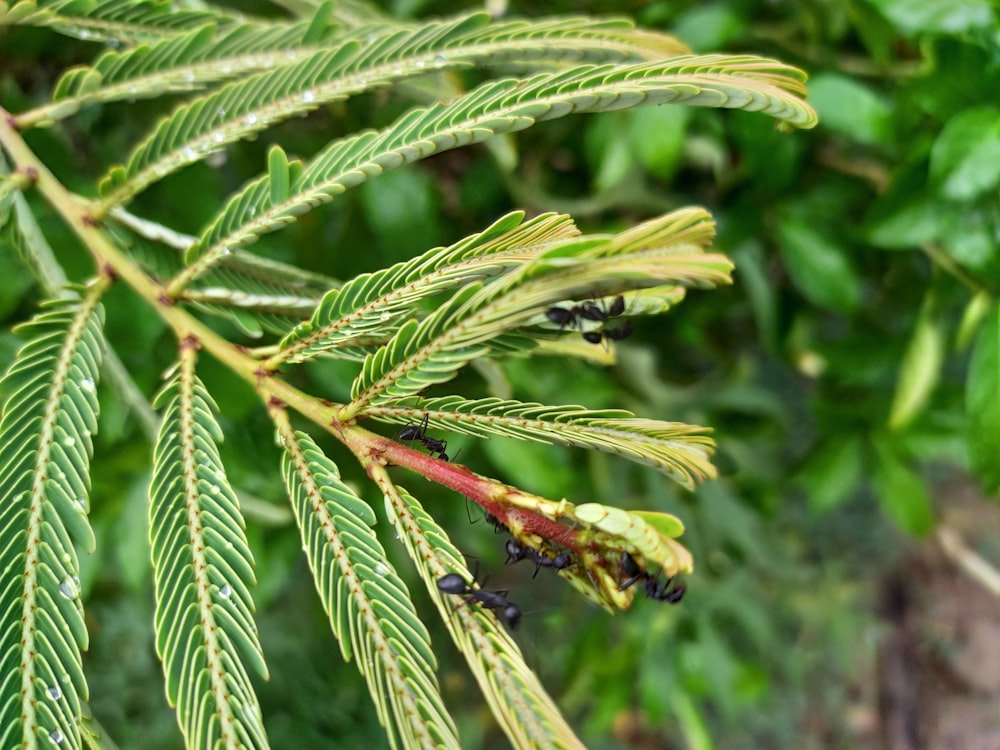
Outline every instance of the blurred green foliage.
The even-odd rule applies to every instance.
[[[465,464],[544,494],[673,512],[685,520],[696,565],[683,606],[670,608],[643,601],[613,620],[549,577],[502,566],[502,541],[451,493],[428,486],[423,500],[499,587],[511,587],[529,611],[518,637],[529,659],[591,747],[824,748],[873,746],[875,738],[845,717],[876,702],[870,672],[876,623],[868,598],[881,570],[935,523],[935,480],[957,470],[974,471],[991,493],[1000,488],[1000,312],[1000,108],[1000,28],[995,5],[984,0],[871,0],[784,2],[751,0],[620,2],[547,3],[546,13],[630,14],[642,25],[673,31],[698,51],[745,51],[777,57],[810,71],[810,99],[822,118],[817,130],[781,136],[769,120],[748,114],[663,107],[554,121],[505,141],[515,158],[503,165],[483,146],[449,153],[378,179],[254,249],[344,279],[479,230],[513,206],[571,212],[584,230],[627,225],[691,202],[708,206],[720,224],[718,247],[737,261],[735,288],[690,296],[672,315],[640,324],[612,369],[541,359],[508,362],[487,381],[465,374],[459,388],[472,398],[504,387],[519,399],[627,408],[645,416],[714,426],[724,475],[689,496],[656,473],[604,455],[504,441],[454,440]],[[234,484],[260,500],[249,506],[250,538],[258,564],[262,639],[276,675],[259,690],[275,747],[379,747],[383,741],[354,666],[343,665],[311,589],[277,472],[277,449],[253,394],[207,360],[202,376],[222,408],[223,456]],[[86,659],[95,713],[122,747],[180,747],[151,642],[150,568],[144,540],[147,443],[111,388],[104,387],[94,472],[94,521],[100,559],[83,560],[93,642]],[[56,129],[28,134],[32,147],[73,188],[73,169],[89,164],[91,180],[150,124],[143,103],[94,109]],[[267,138],[233,148],[213,169],[199,164],[141,195],[135,212],[193,232],[214,208],[213,196],[255,174],[265,162]],[[92,57],[94,46],[64,40],[36,64],[48,34],[31,29],[4,38],[0,82],[6,100],[42,100],[62,67]],[[128,315],[109,316],[108,336],[143,389],[151,395],[174,352],[157,318],[125,290],[114,291]],[[441,683],[470,748],[503,746],[484,706],[467,703],[471,677],[445,652]],[[7,238],[0,246],[0,313],[5,329],[30,315],[41,294]],[[376,110],[381,103],[366,97],[289,124],[306,154],[325,142],[354,107]],[[68,272],[83,271],[75,242],[53,221],[47,235]],[[306,368],[331,398],[343,398],[347,381],[335,364]],[[471,3],[394,2],[398,14],[453,14]],[[10,333],[1,333],[0,360],[15,348]],[[536,13],[532,3],[511,3],[510,12]],[[352,461],[343,460],[344,477],[361,479]],[[330,457],[347,458],[331,441]]]

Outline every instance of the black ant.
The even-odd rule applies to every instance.
[[[545,314],[550,321],[560,326],[560,331],[567,326],[575,325],[580,328],[580,318],[595,321],[603,321],[609,316],[600,306],[593,302],[587,301],[580,305],[575,305],[569,308],[554,306],[548,309]]]
[[[671,588],[672,579],[668,579],[663,583],[659,583],[651,577],[647,577],[644,586],[647,597],[655,600],[672,604],[679,603],[683,597],[686,590],[686,586],[681,584]]]
[[[507,599],[508,590],[491,591],[471,588],[462,576],[456,573],[449,573],[440,578],[437,582],[438,589],[446,593],[462,596],[467,603],[478,602],[486,609],[501,613],[504,620],[512,630],[516,628],[522,615],[520,608]]]
[[[484,511],[484,518],[487,523],[494,527],[495,533],[499,533],[508,529],[503,522],[495,515],[488,511]]]
[[[658,601],[675,604],[681,601],[686,590],[686,586],[682,584],[671,588],[672,579],[668,579],[664,582],[660,583],[643,570],[631,555],[627,552],[623,552],[621,560],[621,570],[627,576],[618,587],[619,591],[624,591],[637,582],[643,580],[644,590],[647,597]]]
[[[620,341],[629,337],[632,332],[632,328],[629,322],[625,322],[618,326],[613,328],[606,328],[599,330],[583,332],[582,335],[587,342],[594,344],[601,344],[603,340],[612,341]]]
[[[616,317],[622,314],[625,309],[624,297],[620,295],[614,299],[609,307],[605,309],[595,302],[589,301],[567,308],[553,306],[546,311],[546,316],[551,322],[560,325],[560,329],[570,325],[581,327],[580,319],[598,322],[604,322],[610,317]]]
[[[618,317],[625,312],[625,303],[623,295],[617,295],[606,309],[601,307],[598,303],[590,301],[567,308],[555,306],[550,308],[546,311],[546,316],[550,321],[559,325],[561,330],[567,326],[575,325],[580,330],[583,337],[588,343],[599,344],[604,340],[613,341],[620,341],[631,335],[632,331],[631,325],[627,322],[615,328],[589,331],[583,331],[582,320],[587,320],[604,323],[610,318]]]
[[[529,559],[536,564],[532,578],[536,577],[540,567],[550,567],[556,570],[563,570],[570,567],[573,563],[573,555],[567,551],[553,556],[549,556],[527,545],[523,545],[512,537],[507,540],[505,547],[507,554],[506,565],[514,564],[524,559]]]
[[[416,440],[422,443],[432,456],[447,462],[449,458],[446,452],[447,448],[447,440],[437,440],[426,435],[426,431],[429,423],[429,414],[425,413],[422,421],[416,425],[406,425],[397,435],[397,439],[401,440],[410,441]]]

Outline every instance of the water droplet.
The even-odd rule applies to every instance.
[[[228,584],[224,584],[219,590],[219,595],[224,598],[228,599],[232,595],[232,590]]]
[[[212,140],[216,143],[223,143],[225,139],[224,134],[220,131],[215,131],[211,136]]]
[[[194,148],[190,147],[185,147],[182,151],[183,158],[190,160],[195,160],[197,157],[197,152]]]
[[[212,484],[214,485],[210,485],[209,490],[212,494],[219,494],[220,492],[220,487],[217,485]]]
[[[78,497],[75,501],[80,508],[85,511],[86,509],[86,498]]]
[[[184,82],[188,83],[192,83],[196,80],[193,72],[189,71],[184,71],[183,78]]]
[[[251,113],[247,115],[244,119],[244,124],[251,126],[256,125],[259,119],[256,114]]]
[[[426,61],[421,59],[419,59],[415,61],[415,66],[418,68],[424,68],[426,65]]]
[[[302,96],[302,101],[306,103],[311,103],[315,101],[315,94],[310,90],[306,90]]]
[[[67,447],[71,447],[75,445],[75,440],[72,436],[67,436],[63,441],[63,445]]]
[[[46,692],[50,699],[55,700],[59,700],[62,696],[62,692],[61,688],[57,685],[53,685],[47,688]]]
[[[53,729],[49,734],[49,739],[56,744],[60,744],[66,739],[62,732],[58,729]]]
[[[71,600],[76,599],[79,594],[78,583],[79,585],[79,579],[74,576],[73,579],[67,578],[62,581],[59,585],[60,594],[65,598]]]
[[[448,60],[447,56],[440,54],[436,54],[433,59],[434,63],[439,64],[445,64]]]
[[[385,577],[389,574],[390,570],[384,563],[379,561],[374,568],[374,572],[381,577]]]
[[[81,380],[79,384],[81,388],[86,391],[93,392],[95,391],[95,384],[93,378],[86,377]]]
[[[223,119],[226,115],[226,110],[221,107],[217,109],[217,117],[221,119],[222,117]]]
[[[232,250],[227,247],[223,247],[218,250],[218,255],[221,256],[227,256],[231,254],[232,254]]]

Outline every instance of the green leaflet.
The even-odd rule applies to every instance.
[[[96,543],[88,520],[90,459],[98,412],[96,388],[104,345],[102,332],[104,312],[97,302],[104,288],[100,284],[86,291],[84,299],[53,302],[20,330],[29,337],[0,383],[0,394],[5,398],[0,426],[0,611],[6,613],[0,637],[0,747],[19,747],[45,737],[64,748],[81,748],[80,705],[88,696],[80,656],[88,641],[79,589],[79,565],[75,543],[92,552]]]
[[[304,432],[293,431],[284,413],[276,418],[283,446],[282,470],[320,597],[346,660],[353,658],[369,686],[370,694],[393,747],[459,747],[456,728],[442,701],[435,673],[437,666],[426,630],[414,608],[407,588],[394,570],[372,528],[376,519],[370,507],[341,481],[337,467]]]
[[[243,746],[249,748],[268,748],[258,701],[245,668],[247,663],[265,678],[268,674],[252,613],[254,607],[249,587],[254,583],[253,560],[244,531],[244,521],[215,445],[223,437],[214,417],[215,404],[194,373],[194,356],[186,351],[177,373],[156,398],[164,413],[154,455],[153,475],[150,487],[150,538],[156,598],[155,623],[157,652],[163,662],[168,701],[177,708],[177,716],[187,747]]]
[[[465,658],[497,721],[514,747],[583,750],[583,745],[567,724],[535,675],[524,662],[518,646],[493,614],[475,605],[466,605],[456,596],[442,592],[435,586],[438,579],[447,573],[458,573],[470,582],[472,578],[461,555],[443,530],[408,491],[392,483],[384,472],[379,479],[385,494],[386,509],[410,556],[421,572],[421,576],[456,645]]]
[[[659,469],[688,489],[717,474],[710,461],[714,446],[706,428],[693,425],[638,418],[626,410],[590,410],[581,406],[552,406],[491,398],[468,400],[458,395],[426,399],[412,397],[369,409],[365,414],[378,420],[401,424],[419,421],[426,414],[432,427],[486,438],[493,435],[596,449],[616,454]]]
[[[524,222],[524,212],[514,212],[500,219],[481,233],[468,237],[449,247],[433,249],[420,256],[374,273],[360,275],[340,288],[328,293],[315,311],[310,322],[299,327],[281,341],[282,352],[271,364],[300,361],[366,336],[389,337],[406,317],[416,317],[424,312],[418,307],[423,299],[461,285],[498,275],[531,259],[547,243],[575,235],[577,231],[571,219],[565,215],[545,214]]]
[[[489,82],[449,102],[407,112],[393,125],[379,132],[368,131],[334,142],[312,160],[291,184],[287,200],[273,204],[268,176],[257,179],[237,193],[188,254],[188,263],[198,262],[197,274],[228,253],[296,220],[296,216],[389,169],[444,151],[520,130],[539,122],[575,113],[604,111],[634,106],[670,103],[761,111],[798,127],[814,127],[817,116],[802,99],[804,74],[794,68],[767,59],[742,56],[681,56],[665,61],[627,65],[582,65],[565,72],[540,74],[524,80],[510,79]]]

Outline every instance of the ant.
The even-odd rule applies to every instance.
[[[681,584],[671,588],[671,583],[672,579],[668,579],[663,583],[658,583],[656,579],[647,576],[644,586],[647,597],[655,600],[672,604],[679,603],[683,597],[686,590],[686,586]]]
[[[540,567],[550,567],[556,570],[563,570],[570,567],[573,563],[572,554],[568,552],[560,553],[551,557],[527,545],[523,545],[512,537],[507,540],[505,547],[508,556],[504,564],[511,565],[525,559],[529,559],[536,564],[532,578],[536,577]]]
[[[610,329],[606,328],[599,330],[582,332],[583,338],[588,342],[594,344],[600,344],[604,341],[620,341],[629,337],[632,332],[632,328],[629,322],[625,322],[618,326]]]
[[[609,319],[622,315],[626,309],[623,295],[617,295],[606,309],[601,307],[598,303],[590,301],[567,308],[555,306],[550,308],[546,311],[546,316],[550,321],[559,325],[561,330],[567,326],[574,325],[580,330],[583,337],[588,343],[599,344],[604,340],[613,341],[620,341],[631,335],[632,331],[631,325],[627,322],[615,328],[589,331],[583,331],[582,320],[587,320],[603,323]]]
[[[429,423],[429,414],[425,413],[422,421],[416,425],[411,424],[404,427],[397,435],[397,439],[408,441],[416,440],[422,443],[430,453],[432,457],[436,457],[448,463],[449,459],[447,452],[447,440],[437,440],[426,435],[426,431]]]
[[[499,533],[508,529],[503,522],[495,515],[488,511],[484,511],[484,520],[490,525],[494,527],[494,533]]]
[[[671,588],[672,579],[668,579],[662,583],[645,572],[628,552],[623,552],[621,560],[621,570],[627,577],[618,587],[619,591],[624,591],[637,582],[642,580],[646,597],[659,601],[675,604],[681,601],[686,590],[686,586],[682,584]]]
[[[467,603],[478,602],[486,609],[500,612],[504,620],[512,630],[516,628],[522,615],[520,608],[507,599],[508,590],[491,591],[471,588],[461,575],[454,573],[449,573],[440,578],[437,582],[439,590],[451,594],[462,596]]]
[[[620,295],[614,299],[609,307],[605,309],[595,302],[589,301],[567,308],[553,306],[546,311],[546,317],[552,322],[559,325],[561,329],[571,325],[581,326],[580,319],[584,319],[597,322],[604,322],[610,317],[616,317],[622,314],[625,309],[624,297]]]

